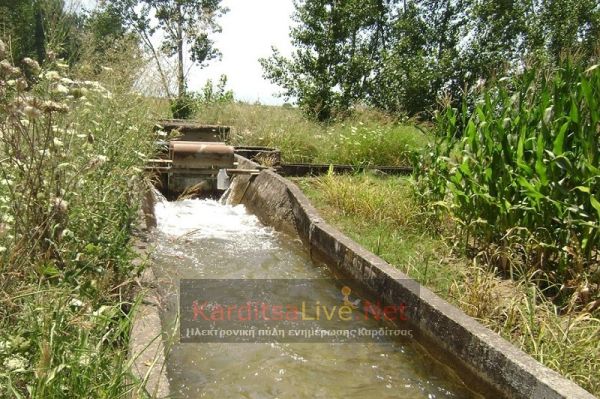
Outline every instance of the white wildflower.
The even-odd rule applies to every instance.
[[[41,106],[42,110],[49,113],[54,112],[67,112],[69,111],[69,107],[65,104],[59,103],[52,101],[45,101]]]
[[[51,70],[49,71],[47,71],[44,76],[46,80],[55,81],[60,80],[60,75],[57,71]]]
[[[60,214],[64,214],[67,212],[68,208],[68,202],[63,199],[63,198],[59,197],[55,197],[53,200],[53,208],[56,213]]]
[[[107,311],[111,308],[110,307],[105,305],[102,305],[96,310],[92,313],[92,316],[97,317],[102,315]]]
[[[69,305],[76,308],[80,308],[84,306],[84,302],[76,298],[72,298],[69,303]]]
[[[70,237],[74,237],[74,233],[70,230],[68,229],[64,229],[59,235],[59,239],[62,240],[65,238]]]
[[[476,83],[475,87],[474,88],[475,90],[479,90],[483,88],[486,82],[486,80],[482,78],[479,78]]]
[[[6,60],[2,60],[1,62],[0,60],[0,69],[5,72],[7,76],[16,76],[20,75],[21,71],[18,67],[14,67],[10,62]]]
[[[91,361],[91,357],[87,354],[82,354],[79,359],[79,364],[84,367],[88,366],[89,365]]]
[[[90,160],[89,167],[93,168],[101,166],[107,162],[108,161],[108,157],[103,155],[98,155],[96,156]]]
[[[63,147],[64,145],[64,144],[61,140],[57,138],[53,138],[53,143],[55,147]]]
[[[7,248],[3,246],[0,246],[0,254],[6,252],[7,250]],[[0,351],[1,353],[1,348]]]
[[[40,64],[35,60],[30,59],[32,58],[26,57],[24,58],[23,59],[23,64],[27,65],[34,73],[39,73],[40,71]]]
[[[16,372],[24,372],[28,366],[28,360],[23,357],[19,355],[17,355],[12,357],[5,359],[3,365],[8,369],[11,371]]]
[[[36,74],[38,74],[41,70],[40,66],[38,62],[30,58],[24,58],[23,61],[24,64],[28,66],[31,71]]]
[[[69,89],[65,86],[61,84],[58,84],[54,89],[55,92],[58,93],[63,94],[67,94],[69,93]]]
[[[16,80],[16,86],[17,90],[22,91],[26,90],[28,88],[28,84],[26,80],[22,78],[20,78]]]

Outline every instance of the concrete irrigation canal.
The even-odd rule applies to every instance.
[[[131,340],[136,374],[146,381],[147,392],[156,397],[206,398],[338,398],[458,398],[481,397],[548,398],[592,398],[589,393],[539,363],[325,223],[300,190],[274,170],[262,167],[214,140],[194,144],[198,139],[188,135],[182,143],[168,143],[170,157],[155,161],[152,169],[160,173],[159,186],[169,199],[195,185],[198,198],[172,201],[158,195],[144,208],[151,226],[152,265],[145,282],[152,287],[141,307]],[[207,198],[225,192],[224,199]]]
[[[446,367],[435,361],[410,339],[401,340],[385,338],[380,341],[348,344],[326,343],[177,343],[171,348],[167,363],[172,392],[176,397],[282,397],[390,397],[395,395],[418,398],[472,397],[470,390]],[[236,279],[300,279],[307,282],[304,292],[311,303],[333,306],[342,299],[342,293],[327,280],[333,277],[327,267],[312,263],[300,242],[263,225],[242,206],[223,205],[213,200],[186,200],[157,204],[156,213],[158,223],[156,267],[159,280],[167,282],[164,286],[167,294],[162,320],[167,324],[173,323],[178,308],[177,291],[178,279],[231,279],[231,291],[224,291],[211,299],[223,303],[234,303],[238,285]],[[288,303],[290,298],[289,287],[275,281],[269,303]],[[366,330],[377,329],[382,324],[370,319],[359,324]],[[339,330],[347,327],[339,320],[335,326]]]

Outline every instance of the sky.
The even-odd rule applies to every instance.
[[[271,47],[275,46],[285,55],[290,55],[292,48],[289,38],[289,31],[293,9],[292,0],[224,0],[223,5],[229,8],[229,12],[221,19],[222,33],[215,35],[216,47],[222,52],[222,61],[213,61],[205,69],[193,68],[188,75],[188,89],[195,91],[200,91],[208,78],[217,82],[221,74],[227,75],[228,79],[227,89],[233,90],[236,99],[252,102],[259,101],[264,104],[281,104],[284,100],[273,95],[281,90],[262,77],[262,69],[258,61],[259,57],[268,57],[271,53]]]
[[[222,52],[222,60],[212,60],[207,67],[202,69],[195,67],[191,68],[188,74],[188,90],[200,92],[209,78],[216,84],[222,74],[227,75],[228,79],[227,89],[233,91],[236,99],[251,102],[259,101],[263,104],[278,105],[283,103],[283,99],[274,95],[281,90],[262,77],[262,69],[257,59],[267,57],[271,54],[271,47],[275,46],[282,54],[287,56],[291,54],[292,48],[289,37],[289,32],[291,21],[291,16],[294,9],[292,0],[223,0],[222,5],[230,9],[219,21],[223,31],[213,36],[217,48]],[[74,3],[89,9],[96,5],[96,0],[70,0]],[[186,68],[190,66],[188,58]]]

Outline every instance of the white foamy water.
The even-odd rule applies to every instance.
[[[330,343],[287,343],[283,344],[255,343],[236,344],[222,343],[174,343],[169,349],[167,368],[173,397],[182,399],[243,397],[248,398],[361,398],[365,397],[388,398],[394,397],[427,398],[468,398],[474,396],[446,368],[428,357],[417,344],[391,340],[381,343],[334,344]],[[244,206],[225,205],[213,200],[185,200],[171,203],[157,197],[155,209],[158,224],[153,257],[153,268],[165,294],[160,308],[164,326],[174,326],[178,318],[178,288],[180,279],[299,279],[316,280],[306,287],[308,297],[322,304],[339,304],[341,294],[336,286],[326,281],[333,276],[325,265],[313,263],[299,240],[274,231],[271,227],[262,225],[256,216],[248,213]],[[288,303],[291,292],[281,284],[270,293],[275,303]],[[214,300],[225,304],[237,295],[233,288]],[[358,321],[356,325],[379,329],[380,325],[376,320]]]
[[[213,238],[227,240],[235,240],[243,236],[259,236],[264,238],[273,236],[273,230],[261,224],[257,217],[247,212],[243,205],[225,205],[213,200],[188,199],[180,201],[170,202],[165,201],[157,203],[155,207],[158,229],[166,235],[175,238],[201,239],[206,238]]]

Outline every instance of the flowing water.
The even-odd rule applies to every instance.
[[[418,344],[409,339],[386,338],[379,342],[342,344],[336,343],[179,343],[176,339],[169,351],[167,369],[173,396],[179,398],[314,398],[366,398],[370,397],[443,398],[475,397],[450,369],[433,360]],[[333,277],[326,266],[313,264],[300,242],[263,225],[241,205],[236,206],[226,205],[210,200],[185,200],[176,202],[159,202],[156,206],[157,222],[155,261],[157,274],[166,290],[166,305],[163,311],[163,323],[173,323],[177,314],[178,279],[325,279]],[[334,288],[315,284],[310,295],[327,303]],[[275,293],[285,297],[285,291]]]

